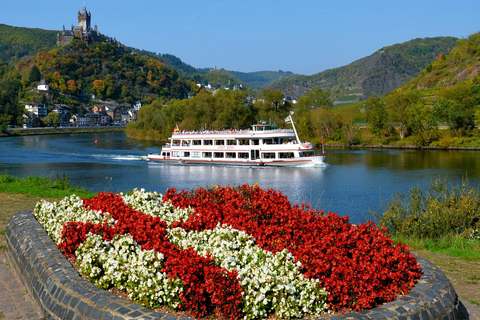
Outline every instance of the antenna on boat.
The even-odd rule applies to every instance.
[[[291,112],[289,116],[283,120],[287,123],[291,123],[296,137],[296,139],[299,144],[301,143],[299,138],[295,127],[294,122],[291,116],[292,116],[293,112]]]

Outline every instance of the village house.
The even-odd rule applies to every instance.
[[[89,124],[92,126],[100,126],[101,124],[101,118],[100,114],[96,113],[90,113],[86,115],[89,120]]]
[[[88,118],[87,115],[74,115],[70,118],[70,122],[72,125],[81,126],[89,126],[90,124],[89,116]]]
[[[61,116],[66,116],[68,115],[70,110],[68,106],[64,104],[54,104],[53,109],[52,111],[57,113]]]
[[[109,115],[105,113],[101,113],[100,116],[101,121],[100,121],[102,126],[110,125],[112,123],[112,119]]]
[[[105,108],[106,112],[111,118],[113,123],[118,124],[122,122],[122,112],[121,108],[114,106],[106,106]]]
[[[93,109],[91,110],[95,113],[100,113],[105,112],[105,106],[100,106],[94,105]]]
[[[121,122],[122,124],[126,124],[133,121],[136,121],[136,112],[134,108],[130,109],[123,109],[122,111],[121,118]]]
[[[41,125],[41,119],[38,117],[33,113],[24,113],[22,116],[23,128],[28,128],[37,127]]]
[[[142,106],[141,102],[137,101],[136,101],[134,105],[134,107],[135,111],[139,111]]]
[[[31,113],[35,114],[38,118],[42,118],[47,116],[48,112],[47,107],[43,104],[39,104],[31,103],[33,104],[25,105],[25,109],[30,113]]]

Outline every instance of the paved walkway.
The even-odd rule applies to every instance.
[[[0,320],[7,320],[14,319],[21,320],[43,320],[40,309],[25,288],[18,277],[9,265],[5,251],[0,251]],[[463,318],[465,319],[472,320],[480,320],[480,307],[462,300],[464,307],[464,315],[469,314]]]
[[[2,250],[0,253],[0,319],[11,320],[9,319],[36,320],[43,319],[40,309],[34,301],[8,263],[6,253]]]

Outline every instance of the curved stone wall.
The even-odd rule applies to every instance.
[[[40,307],[44,315],[49,319],[183,319],[187,319],[152,311],[118,297],[109,292],[99,289],[89,282],[82,279],[29,211],[23,211],[15,214],[10,220],[6,228],[8,261],[17,273],[26,287]],[[419,257],[418,259],[423,271],[423,275],[414,289],[407,295],[375,309],[352,313],[333,315],[329,319],[416,319],[420,320],[429,319],[461,319],[458,298],[450,282],[438,268],[428,261]]]

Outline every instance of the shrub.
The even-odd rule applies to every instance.
[[[480,217],[480,194],[478,190],[469,186],[468,180],[464,180],[461,186],[452,186],[447,183],[447,178],[434,180],[424,193],[419,186],[410,189],[407,196],[401,193],[397,193],[387,204],[383,213],[372,212],[381,225],[386,227],[388,233],[395,235],[401,235],[417,237],[421,238],[426,237],[433,238],[450,235],[466,234],[469,237],[474,237]]]

